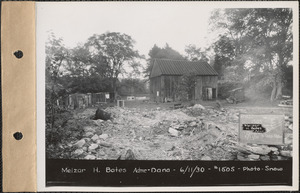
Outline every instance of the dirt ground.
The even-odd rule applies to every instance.
[[[77,110],[74,113],[74,119],[79,120],[89,120],[85,121],[86,125],[83,125],[84,133],[81,140],[77,141],[73,141],[66,145],[75,147],[72,153],[72,157],[76,159],[111,159],[164,160],[273,160],[290,159],[292,150],[292,146],[291,142],[292,138],[292,108],[279,108],[276,104],[266,103],[254,106],[250,103],[242,103],[235,105],[221,101],[221,107],[216,105],[216,101],[209,101],[203,102],[198,106],[190,103],[182,103],[182,108],[174,109],[174,103],[161,103],[137,101],[125,101],[125,108],[116,107],[113,103],[102,108],[107,112],[112,114],[112,119],[107,121],[99,120],[90,120],[90,118],[95,114],[97,107]],[[238,129],[239,113],[249,113],[253,114],[260,113],[284,113],[286,118],[285,139],[285,144],[281,146],[254,145],[240,145],[238,142]],[[134,154],[130,157],[129,153]]]

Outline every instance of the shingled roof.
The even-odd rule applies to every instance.
[[[193,62],[181,60],[158,59],[155,59],[153,68],[152,69],[150,76],[150,78],[159,76],[164,75],[182,75],[186,73],[193,72],[197,74],[195,75],[218,75],[218,74],[207,62],[203,62],[197,61]]]

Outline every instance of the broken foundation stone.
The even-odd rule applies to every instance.
[[[98,108],[95,114],[94,119],[95,120],[99,119],[103,120],[107,120],[111,119],[111,114],[106,112],[103,110],[99,108]]]

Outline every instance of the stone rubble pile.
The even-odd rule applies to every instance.
[[[206,108],[199,104],[193,107],[173,110],[157,109],[152,109],[145,111],[135,108],[130,108],[109,107],[104,110],[111,115],[111,120],[93,120],[96,125],[90,126],[88,125],[84,127],[84,136],[79,140],[73,143],[74,150],[72,154],[74,158],[85,159],[117,159],[125,156],[132,147],[136,158],[143,159],[147,153],[159,152],[171,156],[176,157],[176,159],[198,160],[283,160],[292,158],[292,138],[293,121],[290,115],[285,115],[284,145],[278,145],[240,144],[238,141],[238,123],[240,111],[236,110]],[[86,111],[84,116],[89,117]],[[134,147],[140,150],[134,150]]]

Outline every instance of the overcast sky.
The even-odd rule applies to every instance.
[[[135,48],[142,54],[148,57],[149,50],[156,44],[162,48],[167,43],[174,49],[184,54],[185,45],[194,44],[200,47],[206,47],[210,42],[212,37],[208,32],[208,23],[210,12],[214,9],[202,3],[186,3],[162,2],[158,3],[148,2],[95,2],[93,3],[37,3],[38,18],[38,28],[45,32],[51,30],[59,37],[62,37],[66,46],[73,47],[80,43],[84,43],[92,34],[101,34],[107,32],[119,32],[128,34],[136,41]]]
[[[128,34],[136,41],[135,48],[142,54],[147,56],[150,49],[156,44],[161,47],[167,43],[174,49],[183,54],[185,46],[189,44],[194,44],[198,47],[205,47],[211,44],[216,35],[208,31],[208,21],[212,10],[216,8],[240,8],[285,7],[295,5],[284,1],[278,2],[219,2],[193,2],[37,2],[37,24],[38,36],[45,35],[45,32],[51,30],[59,37],[63,38],[66,46],[73,47],[80,43],[84,43],[92,34],[101,34],[107,32],[119,32]]]
[[[36,2],[37,16],[37,42],[39,50],[38,56],[42,53],[50,30],[58,37],[63,38],[65,45],[70,48],[74,47],[80,43],[85,43],[88,38],[94,34],[102,34],[106,32],[117,32],[124,33],[131,36],[135,41],[135,49],[148,58],[148,54],[150,50],[155,44],[160,47],[164,47],[166,43],[174,49],[185,55],[184,48],[190,44],[194,44],[198,47],[203,48],[209,47],[213,42],[217,34],[214,32],[209,31],[209,18],[213,10],[217,8],[263,8],[290,7],[296,5],[285,1],[277,2],[227,2],[192,2]],[[142,66],[146,67],[145,61],[141,61]]]

